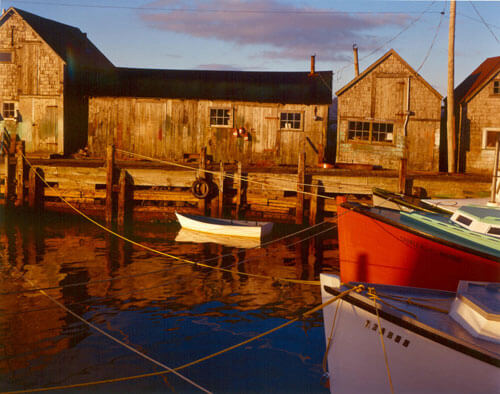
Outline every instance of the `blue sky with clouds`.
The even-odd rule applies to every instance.
[[[362,71],[392,47],[437,90],[446,95],[449,2],[440,0],[433,1],[303,0],[34,0],[0,0],[2,8],[15,7],[77,27],[87,33],[92,42],[117,66],[170,69],[198,69],[274,71],[308,71],[310,62],[309,57],[315,53],[317,61],[316,70],[334,70],[333,92],[338,90],[354,77],[352,46],[355,42],[359,49],[360,67]],[[455,79],[457,85],[487,57],[500,56],[500,1],[457,1]]]

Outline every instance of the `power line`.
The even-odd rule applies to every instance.
[[[426,9],[419,14],[419,16],[406,26],[394,36],[373,50],[368,54],[360,59],[360,61],[364,60],[376,53],[383,48],[388,44],[398,38],[402,34],[416,23],[422,18],[424,14],[429,13],[430,8],[437,2],[433,1]],[[334,75],[339,74],[347,68],[351,66],[351,64],[347,64],[347,65],[341,68],[336,71],[334,71]]]
[[[492,30],[489,25],[480,14],[479,12],[473,3],[474,2],[469,1],[469,2],[474,10],[481,20],[482,22],[485,26],[490,32],[498,43],[500,44],[500,41]]]
[[[416,70],[417,74],[418,73],[428,59],[435,43],[441,26],[444,18],[445,12],[443,8],[440,19],[430,46],[422,62],[418,68]]]
[[[254,14],[287,14],[320,15],[350,15],[348,14],[365,15],[379,14],[388,15],[404,15],[418,13],[411,11],[398,12],[388,11],[343,11],[321,10],[316,11],[312,10],[300,10],[278,9],[257,10],[245,9],[240,10],[232,9],[186,8],[164,7],[121,6],[113,5],[94,5],[73,3],[73,4],[54,2],[46,2],[26,0],[11,0],[11,3],[20,3],[57,6],[64,7],[90,8],[107,9],[122,9],[133,10],[156,11],[181,12],[192,13],[231,13]]]

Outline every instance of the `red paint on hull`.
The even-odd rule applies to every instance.
[[[428,239],[358,212],[338,206],[339,249],[341,281],[345,283],[352,281],[407,286],[456,291],[459,280],[483,281],[496,282],[500,281],[500,263],[496,261]]]

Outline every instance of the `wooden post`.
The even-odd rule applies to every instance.
[[[114,195],[113,191],[114,177],[115,155],[115,150],[114,145],[110,145],[107,147],[106,164],[106,218],[106,222],[108,225],[112,223],[113,219],[113,215]]]
[[[237,192],[236,197],[236,210],[235,214],[237,218],[238,216],[240,211],[242,199],[242,163],[238,162],[237,172],[236,179],[236,188]]]
[[[317,223],[318,219],[318,208],[320,204],[320,198],[322,198],[318,195],[322,193],[320,192],[321,188],[321,184],[319,180],[316,180],[313,184],[312,190],[311,191],[314,195],[311,196],[310,200],[309,223],[311,225],[313,225]]]
[[[497,136],[497,138],[495,146],[495,153],[493,169],[492,180],[491,190],[490,201],[491,204],[497,204],[496,197],[497,191],[498,185],[497,187],[498,179],[498,167],[499,163],[500,147],[500,136]]]
[[[133,207],[132,206],[133,201],[131,177],[126,170],[121,170],[120,175],[119,182],[118,205],[118,210],[117,219],[119,227],[124,227],[128,222],[131,217]]]
[[[198,173],[198,177],[201,179],[206,179],[206,147],[203,147],[200,152],[199,169]],[[202,214],[203,215],[207,214],[206,213],[207,206],[206,202],[206,199],[199,199],[198,203],[198,207]]]
[[[221,160],[220,165],[220,174],[219,185],[218,206],[218,217],[222,218],[223,216],[224,196],[224,182],[225,178],[224,169],[224,164]]]
[[[30,209],[36,212],[40,212],[43,210],[44,200],[44,195],[45,185],[43,181],[44,177],[44,171],[40,168],[31,168],[29,172],[29,178],[28,182],[29,186],[28,199],[28,205]]]
[[[4,197],[5,205],[7,206],[11,204],[14,190],[14,167],[10,163],[11,156],[10,152],[4,156],[5,173]]]
[[[16,196],[15,207],[22,207],[24,204],[24,199],[25,195],[24,191],[26,168],[26,162],[24,157],[25,153],[25,141],[18,141],[16,144]]]
[[[305,163],[306,155],[304,151],[299,154],[298,167],[297,190],[296,218],[296,224],[303,224],[304,202],[304,193],[305,189],[304,185],[305,181]]]
[[[447,96],[447,142],[448,164],[448,173],[452,173],[455,172],[455,111],[454,88],[454,62],[455,40],[455,30],[456,8],[456,0],[450,0],[449,32],[448,53],[448,73]]]
[[[402,194],[405,194],[406,190],[407,170],[407,159],[405,158],[401,158],[400,161],[399,171],[398,178],[398,192]]]

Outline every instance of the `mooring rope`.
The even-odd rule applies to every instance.
[[[134,245],[149,251],[172,259],[179,262],[212,269],[224,272],[235,273],[250,277],[276,281],[315,285],[320,285],[319,281],[310,281],[294,279],[274,277],[265,275],[253,274],[239,271],[235,272],[226,268],[216,267],[210,265],[189,260],[167,253],[158,250],[142,244],[128,238],[110,229],[91,218],[68,201],[58,193],[56,189],[51,186],[38,172],[33,170],[33,166],[21,151],[21,154],[35,174],[44,184],[58,195],[58,197],[72,209],[93,224],[116,237],[121,239]]]
[[[378,331],[380,335],[380,338],[382,346],[385,364],[387,372],[391,393],[394,394],[394,389],[393,385],[389,366],[387,353],[384,340],[384,336],[382,330],[379,313],[378,309],[377,300],[381,301],[380,300],[376,293],[375,289],[369,286],[367,294],[370,299],[373,300],[377,318],[378,326]]]
[[[166,370],[166,372],[174,374],[183,380],[189,383],[200,390],[206,393],[211,393],[210,391],[199,385],[190,379],[181,374],[175,369],[173,369],[138,350],[101,329],[81,316],[71,310],[51,296],[43,290],[38,291],[59,307],[74,317],[93,329],[109,339],[122,346],[143,358]],[[30,285],[34,285],[30,279],[24,278]],[[15,279],[18,280],[23,276],[20,277]],[[19,391],[23,393],[27,391]]]
[[[151,161],[186,169],[195,172],[199,171],[216,176],[220,176],[221,172],[198,168],[175,162],[155,158],[115,148],[116,151],[119,152]],[[290,191],[287,189],[272,186],[265,182],[257,181],[253,180],[248,177],[230,174],[224,171],[224,177],[235,180],[239,180],[254,184],[268,187],[271,190]],[[306,183],[292,182],[298,186],[321,187],[326,185],[345,186],[355,186],[366,187],[366,185],[354,184],[331,183],[327,183],[323,185],[317,185]],[[298,193],[326,199],[335,199],[336,197],[315,193],[298,190],[293,190]],[[285,179],[270,175],[268,176],[275,181],[290,183],[290,179]]]
[[[178,371],[208,360],[255,341],[305,318],[323,309],[334,302],[344,297],[354,291],[358,291],[362,289],[364,285],[359,285],[344,291],[326,302],[319,305],[303,313],[298,317],[288,321],[280,325],[251,338],[204,357],[172,369],[174,371]],[[148,373],[126,377],[109,379],[97,381],[60,386],[56,386],[41,388],[5,392],[2,394],[15,394],[33,392],[38,392],[54,390],[61,390],[82,387],[88,387],[93,385],[106,384],[156,376],[167,374],[173,371],[166,370],[168,371],[163,371]]]
[[[167,272],[173,269],[173,267],[169,267],[164,269],[129,275],[123,275],[111,278],[87,281],[68,284],[23,290],[11,292],[0,292],[0,295],[11,295],[35,292],[42,290],[50,290],[75,287],[82,286],[91,285],[138,277]],[[287,245],[287,247],[294,246],[332,230],[336,227],[333,226],[326,229]],[[262,258],[258,256],[250,258],[245,259],[226,266],[226,269],[232,268],[248,262]],[[221,258],[233,256],[232,252],[219,256],[203,260],[201,262],[205,262],[217,260]],[[276,239],[281,240],[288,238],[290,236],[286,236]],[[294,233],[296,234],[309,230],[311,227],[310,228]],[[199,261],[195,264],[200,265]],[[240,273],[238,272],[230,271],[234,273]],[[326,223],[324,221],[320,224]],[[274,240],[269,243],[275,242]]]

